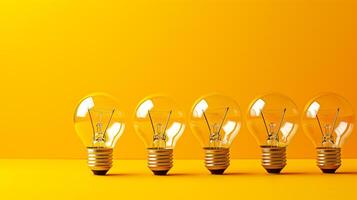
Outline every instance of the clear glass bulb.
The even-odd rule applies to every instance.
[[[249,130],[253,135],[256,139],[260,145],[265,146],[282,147],[286,147],[290,142],[296,132],[298,127],[298,123],[299,115],[297,107],[293,101],[289,98],[280,94],[269,94],[260,97],[253,101],[251,105],[248,110],[247,117],[247,125]]]
[[[173,165],[173,150],[177,142],[183,133],[185,126],[184,121],[185,121],[183,112],[174,101],[174,100],[166,96],[153,96],[144,99],[138,106],[135,112],[134,128],[137,133],[142,139],[146,146],[148,151],[148,166],[155,175],[166,175]]]
[[[112,165],[113,149],[125,128],[123,114],[118,108],[116,100],[111,95],[100,93],[95,93],[87,96],[80,101],[75,110],[74,117],[74,125],[77,133],[86,147],[88,152],[88,165],[95,175],[105,175]]]
[[[311,140],[316,147],[332,147],[341,148],[344,143],[351,133],[354,126],[354,117],[355,117],[353,109],[351,105],[347,100],[340,96],[336,94],[331,93],[327,93],[316,97],[311,100],[306,106],[303,113],[302,118],[302,122],[303,130]]]
[[[203,147],[214,148],[229,148],[236,136],[240,130],[241,126],[241,113],[238,104],[232,98],[221,95],[216,94],[202,97],[193,106],[189,122],[192,130],[195,135]]]
[[[297,131],[299,114],[297,107],[292,100],[284,95],[274,93],[261,96],[253,101],[248,110],[247,117],[247,125],[249,130],[259,143],[262,150],[262,165],[268,173],[279,173],[286,165],[286,148]]]
[[[316,147],[317,155],[317,165],[323,173],[334,173],[341,165],[341,147],[352,132],[354,125],[354,112],[351,105],[342,97],[336,94],[330,93],[326,93],[313,98],[306,106],[302,115],[301,120],[304,131]]]
[[[147,148],[160,148],[167,149],[165,148],[173,149],[181,136],[185,128],[184,121],[184,116],[183,111],[179,109],[178,105],[171,98],[164,96],[153,96],[145,99],[139,104],[135,112],[134,127],[135,130],[144,142]]]
[[[217,94],[205,96],[197,100],[192,109],[189,122],[192,131],[203,147],[205,154],[205,167],[213,174],[223,174],[230,164],[229,148],[240,130],[241,126],[241,113],[238,105],[232,98]]]
[[[88,96],[82,99],[77,106],[75,110],[74,117],[74,121],[75,129],[77,133],[86,147],[95,147],[114,148],[115,144],[122,134],[124,130],[125,126],[123,118],[123,114],[118,108],[116,100],[110,95],[101,93],[97,93]]]

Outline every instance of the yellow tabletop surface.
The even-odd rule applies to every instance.
[[[230,166],[224,175],[212,175],[205,169],[201,160],[175,160],[174,166],[167,176],[153,176],[146,166],[146,160],[115,160],[113,168],[109,172],[107,176],[94,176],[86,165],[86,160],[29,160],[1,159],[0,165],[0,199],[126,199],[245,199],[257,198],[262,199],[300,199],[304,198],[313,199],[357,199],[357,159],[346,159],[336,174],[322,174],[316,166],[314,160],[288,160],[288,164],[280,175],[268,175],[260,165],[259,160],[232,160]]]

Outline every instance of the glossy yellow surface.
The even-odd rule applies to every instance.
[[[114,153],[117,158],[142,159],[146,157],[145,147],[133,130],[132,116],[138,102],[149,94],[158,93],[171,95],[188,114],[196,98],[211,92],[219,92],[233,97],[240,105],[242,112],[246,112],[249,104],[256,96],[271,92],[279,92],[291,97],[301,111],[309,99],[318,93],[328,91],[340,93],[357,109],[356,75],[357,71],[357,24],[357,0],[99,0],[95,1],[81,0],[1,0],[0,5],[0,92],[0,129],[1,137],[0,158],[85,158],[87,152],[75,132],[72,119],[75,106],[82,97],[93,92],[107,92],[118,98],[121,107],[128,117],[126,129],[119,141]],[[232,145],[232,157],[256,158],[260,157],[260,149],[244,124]],[[199,159],[202,154],[201,147],[188,128],[175,147],[175,157],[183,159]],[[315,158],[315,148],[300,128],[289,147],[290,158]],[[357,159],[357,135],[354,131],[343,149],[343,156]]]
[[[146,166],[146,160],[116,160],[108,176],[93,176],[87,167],[84,160],[0,160],[0,191],[1,199],[92,199],[194,199],[304,199],[345,199],[356,199],[357,160],[343,160],[343,166],[338,170],[338,174],[321,174],[319,170],[315,165],[314,160],[289,160],[286,167],[281,175],[268,175],[260,165],[258,160],[233,160],[225,175],[210,175],[203,165],[203,161],[195,160],[175,160],[174,168],[170,171],[168,177],[153,176]]]

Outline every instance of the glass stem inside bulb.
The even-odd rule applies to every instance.
[[[210,143],[209,141],[210,147],[221,147],[221,137],[219,131],[220,127],[216,122],[213,126],[213,131],[210,135]]]
[[[227,116],[228,110],[229,112],[229,107],[226,107],[225,110],[223,117],[220,123],[214,123],[212,127],[211,129],[211,127],[208,119],[204,110],[202,110],[203,115],[207,125],[209,133],[209,147],[218,148],[222,147],[221,137],[220,132],[225,121]]]
[[[97,146],[101,147],[104,146],[105,139],[104,138],[104,134],[102,130],[102,123],[100,122],[99,121],[96,125],[96,131],[94,135],[93,146]]]
[[[153,147],[156,148],[166,148],[166,144],[167,140],[166,130],[168,126],[171,117],[172,111],[173,110],[170,110],[164,127],[162,123],[157,123],[155,128],[154,122],[151,115],[150,111],[148,111],[148,114],[153,131]]]
[[[333,119],[332,125],[328,123],[324,126],[324,130],[326,131],[323,131],[320,120],[318,115],[316,113],[316,117],[322,136],[322,146],[325,147],[334,147],[335,145],[333,134],[335,127],[336,123],[340,110],[340,108],[337,108],[335,115]]]
[[[111,122],[115,109],[113,109],[110,115],[109,120],[105,129],[104,131],[103,128],[103,112],[99,112],[98,117],[98,121],[95,126],[95,129],[94,126],[93,119],[90,110],[88,110],[89,115],[91,123],[93,130],[93,140],[92,145],[95,147],[105,147],[106,138],[105,140],[106,135],[105,134],[109,125]]]
[[[167,139],[164,128],[161,123],[158,123],[156,129],[156,130],[153,137],[153,146],[156,148],[166,148],[166,137]]]
[[[322,142],[322,146],[325,147],[333,147],[334,145],[334,138],[333,138],[331,126],[328,123],[325,127],[325,134],[323,135]]]
[[[261,115],[267,134],[267,145],[274,146],[279,146],[279,132],[284,121],[285,116],[286,112],[286,110],[288,109],[284,108],[280,122],[278,128],[276,128],[276,123],[272,122],[269,123],[269,128],[268,128],[264,115],[263,111],[261,111]]]
[[[273,146],[278,146],[279,142],[279,138],[278,131],[275,130],[276,126],[276,124],[274,123],[270,123],[269,125],[270,129],[268,133],[267,144]]]

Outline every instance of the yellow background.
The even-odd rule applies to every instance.
[[[145,158],[145,147],[132,128],[132,116],[137,103],[144,97],[153,93],[162,93],[172,95],[188,113],[197,97],[212,92],[218,92],[235,97],[244,113],[251,100],[258,95],[274,91],[283,93],[293,98],[301,110],[309,99],[320,92],[331,91],[341,94],[357,107],[356,79],[357,25],[357,5],[355,0],[207,0],[157,0],[153,1],[137,0],[124,1],[108,0],[95,1],[73,0],[15,0],[0,2],[0,89],[1,93],[0,128],[1,137],[0,158],[84,158],[86,153],[73,128],[72,116],[76,103],[86,94],[97,91],[108,92],[118,98],[127,117],[128,125],[114,152],[117,157],[130,159]],[[233,158],[257,158],[260,151],[256,142],[244,126],[233,144],[232,152]],[[177,145],[174,157],[184,159],[199,158],[203,155],[198,144],[188,128]],[[287,151],[290,158],[310,158],[315,156],[315,149],[300,129]],[[353,133],[342,154],[348,158],[356,157],[357,133]]]

